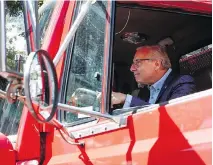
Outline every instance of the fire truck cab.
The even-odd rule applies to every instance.
[[[35,165],[39,164],[46,165],[78,165],[82,164],[93,165],[212,165],[212,47],[212,2],[192,0],[188,1],[98,1],[94,0],[80,1],[46,1],[39,9],[37,2],[29,1],[23,1],[23,17],[27,52],[27,56],[22,69],[16,70],[7,67],[5,15],[5,2],[1,0],[1,33],[0,76],[7,80],[7,88],[0,90],[0,164],[7,165]],[[195,80],[197,89],[195,93],[158,104],[125,108],[121,105],[111,107],[111,95],[112,91],[129,94],[138,87],[130,70],[135,51],[140,46],[157,44],[166,43],[166,47],[172,66],[172,70],[180,74],[190,74]]]

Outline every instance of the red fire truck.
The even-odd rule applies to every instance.
[[[91,165],[212,165],[212,51],[211,47],[212,41],[212,2],[199,0],[181,1],[100,1],[93,0],[81,1],[51,1],[46,1],[39,9],[36,1],[23,1],[23,19],[25,26],[25,35],[28,55],[24,64],[23,69],[15,70],[7,68],[5,14],[5,2],[1,0],[1,26],[0,31],[1,43],[0,74],[8,83],[7,88],[0,90],[0,165],[35,165],[39,164],[46,165],[78,165],[82,164]],[[112,108],[111,103],[111,92],[116,91],[124,93],[129,93],[138,87],[129,69],[131,65],[136,48],[145,45],[154,44],[168,42],[167,48],[173,71],[183,74],[189,74],[194,77],[197,88],[196,93],[178,98],[162,103],[143,106],[124,108],[120,105]]]

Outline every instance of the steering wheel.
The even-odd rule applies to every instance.
[[[99,92],[94,91],[89,89],[83,88],[77,88],[67,103],[70,105],[75,106],[85,107],[89,106],[93,106],[94,111],[95,109],[95,107],[97,107],[101,100],[100,101],[101,97],[101,93]]]

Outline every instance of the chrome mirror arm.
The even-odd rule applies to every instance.
[[[83,4],[79,13],[74,23],[68,33],[62,44],[59,49],[53,61],[54,65],[56,66],[58,63],[62,55],[69,44],[72,38],[74,37],[75,33],[77,30],[80,24],[81,24],[91,5],[92,4],[94,3],[94,0],[87,0],[85,4]]]
[[[4,58],[0,58],[0,72],[1,72],[4,71],[2,72],[6,71],[6,62],[5,64],[6,60],[6,32],[5,28],[6,30],[5,23],[5,1],[0,1],[0,18],[1,22],[0,29],[0,55]]]
[[[86,110],[86,107],[83,108],[79,107],[71,106],[66,104],[58,103],[57,108],[63,110],[70,112],[79,113],[87,115],[94,117],[99,118],[107,119],[117,123],[117,124],[122,125],[126,125],[127,123],[127,118],[126,118],[123,116],[122,115],[114,116],[107,114],[103,114],[99,112],[94,111],[90,111]]]
[[[30,14],[30,18],[32,22],[30,23],[32,23],[33,33],[34,45],[36,49],[36,50],[40,48],[40,43],[39,32],[40,34],[39,30],[40,31],[38,19],[38,3],[37,1],[33,2],[35,3],[35,10],[34,12],[31,0],[27,0],[27,1],[23,3],[27,3],[24,6],[28,8],[29,13],[30,12],[29,16]]]
[[[32,21],[33,32],[36,34],[36,21],[35,12],[34,14],[32,3],[31,4],[30,0],[25,1],[27,2],[27,5],[30,13],[30,17]]]

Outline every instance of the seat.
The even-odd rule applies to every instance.
[[[212,88],[212,49],[210,48],[206,50],[205,50],[193,55],[186,57],[180,59],[180,74],[188,74],[194,77],[196,85],[196,87],[198,92],[201,91]]]

